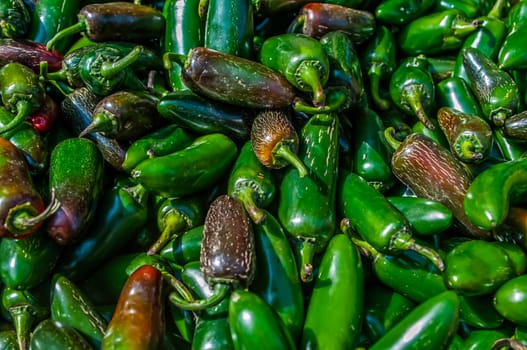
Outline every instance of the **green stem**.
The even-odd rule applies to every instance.
[[[509,1],[503,0],[496,0],[493,6],[487,15],[487,17],[501,19],[503,15],[502,14],[505,4]]]
[[[247,186],[243,186],[237,189],[234,194],[235,197],[240,200],[243,205],[249,216],[255,224],[259,224],[265,219],[265,215],[264,211],[257,206],[254,199],[255,195],[255,191],[251,187]]]
[[[46,61],[41,61],[39,65],[39,74],[41,78],[42,79],[46,80],[63,81],[67,81],[67,73],[65,69],[62,69],[55,72],[49,72],[48,67],[48,62]]]
[[[128,54],[124,56],[120,59],[114,62],[104,62],[101,66],[100,70],[100,74],[105,78],[109,78],[113,77],[128,67],[136,62],[141,56],[144,50],[144,46],[138,45],[133,48]]]
[[[373,101],[377,107],[381,110],[388,110],[391,104],[391,101],[384,99],[380,95],[381,67],[379,64],[373,64],[368,73],[370,80],[370,90]]]
[[[46,47],[49,50],[53,50],[54,47],[57,43],[59,41],[66,37],[74,35],[82,32],[86,30],[87,26],[85,21],[80,19],[77,23],[58,32],[47,42]]]
[[[29,115],[31,110],[31,106],[29,102],[24,100],[19,100],[16,105],[17,109],[17,113],[10,122],[0,128],[0,134],[2,134],[15,128],[21,124]]]
[[[165,214],[167,218],[164,222],[164,228],[161,233],[160,237],[155,241],[147,251],[147,255],[151,255],[155,254],[163,248],[168,241],[175,237],[180,233],[189,228],[188,222],[189,220],[187,216],[177,210],[173,210],[166,214]]]
[[[303,239],[299,239],[299,241],[295,243],[295,248],[299,263],[300,269],[300,281],[307,283],[313,281],[313,260],[315,253],[315,245],[312,241]]]
[[[164,68],[168,70],[172,69],[173,65],[174,62],[182,67],[184,67],[187,59],[187,56],[182,54],[178,54],[173,52],[165,52],[162,57]]]
[[[293,102],[293,109],[299,112],[302,112],[308,114],[312,114],[329,113],[344,109],[345,109],[348,104],[350,100],[349,91],[345,87],[341,86],[336,86],[334,87],[328,87],[326,90],[326,104],[323,106],[315,106],[308,104],[299,97],[295,98]]]
[[[400,146],[402,142],[395,137],[396,130],[393,126],[389,126],[384,130],[383,134],[385,139],[389,145],[394,151],[398,149]]]
[[[451,27],[452,31],[452,35],[457,38],[463,38],[467,36],[473,32],[484,23],[482,19],[467,20],[467,19],[458,16],[453,22]]]
[[[433,263],[440,271],[444,271],[445,268],[444,263],[440,255],[433,249],[424,245],[417,243],[415,239],[411,236],[409,232],[405,231],[399,231],[395,236],[392,241],[391,249],[400,250],[411,250],[416,252],[425,257]]]
[[[294,153],[287,144],[282,141],[276,144],[272,152],[274,157],[278,157],[285,160],[295,168],[297,169],[301,178],[306,177],[304,176],[308,175],[308,170],[295,152]]]
[[[313,94],[313,104],[316,106],[323,106],[325,103],[325,93],[323,85],[320,79],[321,75],[320,62],[313,60],[307,60],[302,62],[295,72],[294,77],[295,75],[296,83],[300,86],[304,86],[306,85],[310,87]]]
[[[20,350],[26,350],[29,348],[30,336],[30,331],[33,327],[34,317],[32,314],[31,307],[30,305],[22,305],[9,308],[9,312],[12,318],[16,333],[18,345]]]
[[[481,144],[480,147],[476,147],[474,143],[479,141],[474,137],[467,137],[469,138],[464,137],[458,144],[456,148],[456,151],[461,159],[469,161],[483,160],[483,154],[481,151],[477,151],[478,148],[481,149]]]
[[[219,283],[214,286],[213,294],[208,297],[204,299],[196,300],[190,302],[185,300],[180,297],[177,292],[173,292],[169,294],[169,300],[176,306],[185,310],[196,311],[203,310],[216,305],[226,298],[232,287],[228,284]]]
[[[419,120],[423,123],[424,126],[433,131],[435,128],[434,124],[430,121],[422,104],[422,96],[418,89],[413,89],[405,94],[406,100],[411,109]]]

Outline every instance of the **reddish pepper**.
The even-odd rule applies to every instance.
[[[44,100],[38,111],[28,117],[28,120],[30,123],[38,132],[43,133],[49,131],[57,119],[59,114],[59,106],[51,96],[46,95]]]
[[[102,349],[119,349],[134,350],[159,349],[165,332],[165,326],[164,303],[162,289],[163,280],[161,272],[155,267],[148,265],[143,265],[130,274],[121,292],[117,305],[102,342]]]

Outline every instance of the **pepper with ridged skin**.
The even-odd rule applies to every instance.
[[[200,256],[201,270],[207,282],[214,291],[208,298],[191,301],[186,301],[176,292],[172,292],[169,296],[169,300],[177,306],[187,310],[202,310],[214,306],[229,297],[232,288],[246,288],[253,282],[255,270],[255,256],[254,235],[252,223],[240,201],[226,194],[215,197],[208,209],[205,219]]]

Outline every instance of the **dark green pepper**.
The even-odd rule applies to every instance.
[[[54,193],[61,204],[59,209],[47,220],[46,231],[56,242],[62,245],[68,245],[80,240],[92,220],[103,191],[104,162],[101,153],[93,142],[85,138],[69,138],[56,145],[51,152],[49,175],[49,182],[50,192]]]
[[[516,160],[508,161],[495,164],[482,172],[475,178],[467,189],[463,205],[464,210],[468,218],[477,226],[489,230],[491,230],[501,225],[506,218],[511,204],[516,202],[521,201],[527,189],[524,180],[527,173],[527,158],[520,158]]]
[[[453,291],[447,291],[432,297],[426,301],[418,305],[411,311],[396,325],[391,329],[381,338],[370,347],[371,350],[394,349],[407,347],[424,348],[440,348],[450,343],[458,327],[460,302],[458,297]],[[416,324],[423,325],[417,329],[414,328]]]
[[[92,350],[92,347],[80,333],[73,328],[51,319],[46,319],[41,322],[35,327],[31,336],[30,348],[36,350],[61,350],[66,348],[73,350]]]
[[[395,105],[409,115],[416,117],[428,128],[433,130],[434,126],[428,116],[435,102],[435,85],[429,69],[429,64],[427,59],[423,55],[419,56],[405,58],[397,67],[391,76],[389,86],[389,92],[391,99]]]
[[[474,32],[483,22],[479,19],[473,20],[467,19],[461,11],[454,9],[449,9],[443,11],[433,12],[415,19],[405,25],[397,35],[397,42],[402,54],[409,56],[413,56],[421,54],[428,55],[433,55],[460,48],[466,36]]]
[[[352,348],[357,342],[360,328],[363,321],[365,312],[364,305],[365,290],[364,285],[364,273],[361,258],[358,249],[345,234],[336,234],[331,238],[323,255],[306,312],[306,318],[304,322],[303,334],[301,342],[304,349],[345,349]],[[333,310],[331,319],[324,318],[328,310]],[[345,303],[347,307],[337,307]]]
[[[522,111],[506,119],[503,126],[503,130],[504,136],[512,139],[524,141],[527,140],[527,111]]]
[[[313,258],[316,253],[322,251],[335,232],[337,226],[335,198],[338,168],[338,118],[336,114],[318,114],[311,116],[300,132],[299,149],[298,154],[300,159],[306,166],[309,174],[302,178],[297,169],[288,169],[284,175],[280,184],[278,208],[278,218],[288,236],[294,240],[293,244],[299,267],[300,277],[305,283],[313,278]]]
[[[26,35],[32,22],[31,19],[29,10],[22,0],[7,0],[0,3],[0,37],[5,38],[24,38]]]
[[[428,0],[406,1],[408,0],[383,0],[376,5],[374,13],[377,20],[382,23],[391,25],[400,26],[426,14],[434,4],[434,1]]]
[[[447,139],[452,153],[460,160],[465,163],[479,163],[485,160],[490,153],[493,143],[493,136],[491,127],[486,120],[479,116],[474,114],[467,114],[450,107],[441,107],[437,112],[437,119],[440,127]]]
[[[256,225],[265,220],[263,209],[270,205],[275,197],[276,191],[275,180],[270,169],[263,165],[257,157],[254,151],[252,142],[247,141],[242,147],[229,175],[227,193],[241,201],[246,211]]]
[[[527,275],[522,275],[510,279],[500,286],[496,291],[494,295],[494,306],[499,313],[508,320],[522,326],[526,326],[527,322],[525,306],[525,302],[527,298],[527,293],[525,289],[527,279]]]
[[[270,348],[277,349],[291,350],[296,348],[295,344],[289,333],[278,316],[268,304],[256,294],[245,290],[240,289],[233,291],[230,297],[229,308],[228,314],[232,340],[235,349],[254,349],[260,347],[264,344]]]
[[[499,68],[496,63],[483,53],[477,49],[469,47],[465,47],[460,52],[467,75],[469,84],[482,109],[482,116],[493,123],[497,128],[503,126],[505,120],[512,115],[516,114],[519,110],[520,99],[518,86],[510,74],[506,71]]]
[[[176,264],[182,266],[193,261],[199,261],[201,245],[203,237],[203,225],[199,225],[174,238],[168,243],[165,246],[159,253],[159,255],[168,261]]]
[[[43,84],[39,80],[38,75],[28,67],[18,62],[13,62],[4,65],[0,69],[0,93],[3,104],[10,112],[14,113],[12,120],[1,128],[0,133],[8,131],[16,127],[30,115],[38,110],[43,102],[45,97],[45,92]]]
[[[444,270],[444,264],[439,254],[430,247],[420,244],[412,236],[412,229],[409,222],[403,214],[390,204],[384,195],[368,184],[366,180],[353,172],[344,172],[339,179],[338,198],[338,206],[343,218],[341,225],[348,226],[357,232],[360,237],[370,244],[378,251],[385,254],[396,254],[403,250],[413,250],[426,257],[440,270]]]
[[[522,0],[513,5],[507,14],[505,20],[507,31],[500,47],[497,59],[497,62],[500,68],[508,70],[515,69],[522,69],[526,67],[525,54],[518,48],[518,44],[522,42],[522,39],[527,32],[526,31],[525,21],[527,18],[527,6]]]
[[[57,32],[47,43],[47,48],[52,48],[63,39],[75,34],[81,33],[93,41],[100,42],[113,40],[114,41],[119,41],[144,42],[153,39],[161,38],[164,34],[165,30],[165,19],[161,12],[149,6],[121,1],[98,4],[88,4],[81,8],[77,15],[78,22]]]
[[[462,78],[455,75],[436,84],[436,100],[438,108],[445,107],[449,107],[464,113],[481,116],[481,109],[467,82]]]
[[[131,172],[132,179],[146,188],[149,192],[170,197],[182,196],[196,193],[211,187],[219,179],[229,171],[231,166],[234,162],[238,151],[235,143],[228,137],[223,134],[214,133],[198,137],[188,147],[167,155],[148,159],[137,165]]]

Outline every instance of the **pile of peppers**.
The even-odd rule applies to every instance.
[[[527,31],[527,0],[320,0],[167,0],[163,1],[29,0],[0,0],[0,349],[58,349],[236,349],[432,349],[527,350],[527,53],[524,42]]]

